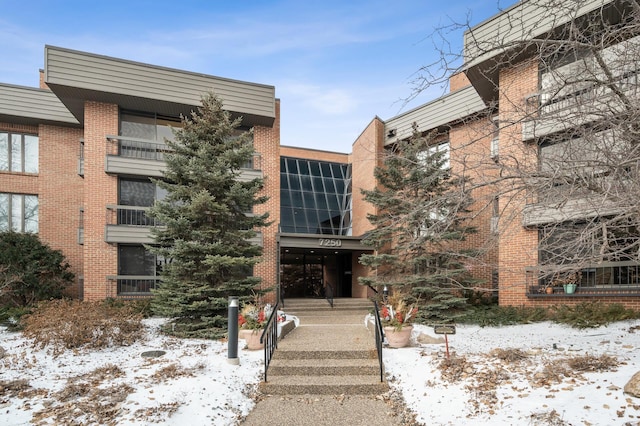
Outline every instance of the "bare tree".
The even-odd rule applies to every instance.
[[[452,148],[452,168],[470,179],[478,212],[494,208],[501,243],[527,240],[513,265],[521,270],[523,263],[538,267],[536,279],[549,279],[560,273],[579,273],[583,280],[591,279],[584,271],[597,265],[613,265],[628,275],[619,284],[640,282],[640,134],[640,92],[638,88],[640,51],[640,4],[634,0],[524,0],[477,27],[457,23],[438,29],[433,36],[444,40],[455,30],[466,28],[464,52],[446,51],[447,43],[439,43],[441,60],[420,70],[415,82],[417,92],[442,83],[445,77],[464,73],[485,103],[487,109],[451,126],[468,129],[466,141]],[[501,254],[501,265],[504,269],[509,256]]]

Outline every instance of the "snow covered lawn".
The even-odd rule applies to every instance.
[[[403,349],[384,349],[384,358],[390,385],[402,393],[407,404],[416,414],[418,421],[427,425],[640,425],[640,400],[624,394],[622,389],[630,377],[640,369],[640,321],[635,320],[589,330],[578,330],[550,323],[491,328],[458,325],[456,334],[449,337],[451,359],[446,361],[444,344],[425,344]],[[36,349],[19,333],[11,333],[0,327],[0,346],[7,352],[0,362],[0,425],[83,423],[87,424],[140,425],[157,424],[197,426],[202,424],[235,425],[252,409],[254,392],[262,374],[262,351],[247,351],[240,340],[240,366],[227,363],[227,342],[174,338],[158,334],[160,319],[145,320],[146,337],[132,346],[95,351],[68,351],[56,357],[44,350]],[[166,351],[165,355],[155,358],[142,357],[141,353],[152,350]],[[414,337],[423,332],[435,337],[432,328],[415,326]]]

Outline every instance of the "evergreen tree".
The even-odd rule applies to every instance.
[[[257,235],[255,229],[266,226],[267,214],[252,215],[253,206],[266,202],[266,198],[258,195],[264,181],[260,177],[248,181],[239,179],[241,168],[251,161],[254,153],[251,132],[239,132],[240,119],[231,120],[229,113],[223,110],[222,101],[211,93],[202,98],[202,106],[189,117],[182,117],[182,129],[175,131],[175,141],[165,141],[172,151],[165,155],[167,168],[163,179],[156,183],[168,192],[166,198],[156,203],[149,214],[163,225],[154,229],[155,244],[148,249],[165,259],[161,282],[155,291],[152,305],[154,312],[173,319],[164,329],[177,336],[215,338],[224,335],[227,323],[228,296],[233,295],[248,298],[257,293],[260,279],[251,275],[252,268],[259,260],[263,248],[248,241]]]
[[[362,255],[359,262],[375,271],[371,276],[358,278],[361,284],[380,289],[386,285],[391,292],[401,292],[409,303],[418,303],[420,308],[416,319],[425,322],[448,322],[467,304],[462,290],[475,283],[462,262],[470,253],[460,249],[461,243],[475,229],[465,225],[465,214],[471,201],[464,181],[454,178],[448,166],[448,152],[436,149],[435,135],[423,136],[415,130],[410,140],[400,141],[386,153],[383,165],[374,171],[378,186],[372,190],[363,190],[364,199],[376,206],[376,213],[367,217],[374,227],[366,236],[362,243],[375,247],[375,253]]]

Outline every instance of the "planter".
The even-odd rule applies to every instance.
[[[409,345],[412,331],[414,326],[404,326],[398,330],[394,327],[384,327],[385,336],[389,346],[395,348],[400,348],[405,347]]]
[[[569,283],[571,284],[565,284],[563,285],[564,289],[564,292],[567,294],[572,294],[574,293],[577,286],[577,284],[573,283]]]
[[[263,349],[264,345],[260,342],[260,338],[263,330],[246,330],[250,332],[243,334],[247,344],[247,349],[252,350],[256,350]]]

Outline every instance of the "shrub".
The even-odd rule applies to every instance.
[[[552,320],[559,323],[564,323],[576,328],[596,328],[613,322],[631,319],[640,318],[640,312],[629,309],[620,304],[606,304],[597,302],[585,302],[572,306],[562,305],[552,307]]]
[[[0,236],[0,304],[7,306],[27,306],[39,301],[62,297],[65,289],[72,281],[74,276],[69,269],[69,265],[60,251],[52,249],[40,241],[37,235],[28,233],[2,232]]]
[[[49,347],[55,356],[69,349],[86,348],[101,349],[114,346],[126,346],[135,342],[140,336],[142,328],[141,320],[143,316],[135,310],[135,305],[124,303],[120,306],[115,306],[107,301],[87,302],[64,300],[55,300],[47,302],[40,302],[32,314],[23,316],[24,330],[25,336],[33,339],[35,347]]]
[[[475,306],[468,310],[459,322],[466,323],[476,324],[483,327],[488,326],[496,326],[531,323],[544,321],[549,319],[548,313],[545,308],[535,307],[523,307],[488,305]]]

